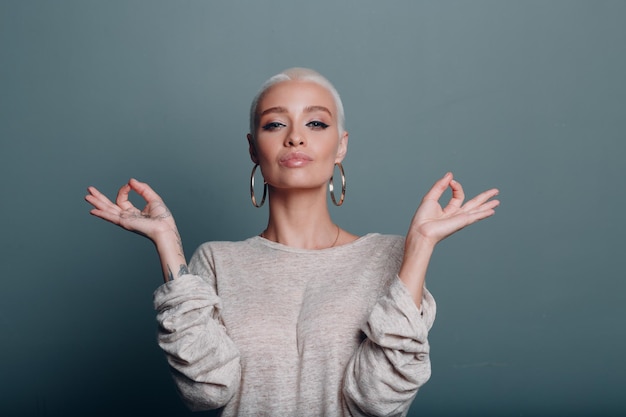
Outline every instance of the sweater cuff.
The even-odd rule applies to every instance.
[[[186,300],[196,298],[212,298],[217,297],[207,284],[205,280],[199,276],[190,274],[185,274],[173,280],[164,283],[155,290],[153,294],[153,303],[155,310],[160,311]]]
[[[436,314],[436,306],[434,298],[425,286],[424,287],[423,295],[420,308],[418,308],[415,303],[411,294],[398,275],[396,275],[389,288],[389,297],[395,301],[407,317],[414,319],[416,318],[415,313],[423,320],[428,330],[431,328],[434,322]]]
[[[389,348],[406,352],[421,353],[428,353],[428,332],[434,320],[434,301],[429,293],[425,290],[421,309],[417,308],[410,293],[397,276],[392,282],[387,291],[379,300],[374,307],[370,315],[366,326],[364,330],[368,338],[378,345]]]

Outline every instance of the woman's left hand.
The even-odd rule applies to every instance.
[[[413,218],[406,237],[404,256],[398,275],[411,294],[418,308],[421,306],[427,269],[433,249],[437,243],[454,233],[471,224],[491,216],[495,213],[495,208],[499,205],[499,201],[491,199],[499,193],[497,189],[488,190],[478,195],[464,204],[465,196],[461,184],[453,179],[452,173],[447,173],[444,177],[437,181],[424,197]],[[452,189],[452,197],[444,209],[439,202],[447,187]]]
[[[453,179],[452,173],[447,173],[444,177],[437,181],[424,197],[413,218],[407,236],[407,240],[419,239],[434,245],[447,237],[469,225],[491,216],[495,213],[495,208],[499,205],[499,201],[491,199],[500,192],[495,188],[484,192],[464,203],[465,196],[461,184]],[[451,188],[452,196],[445,208],[440,205],[439,200],[447,188]]]

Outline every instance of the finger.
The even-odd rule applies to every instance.
[[[451,181],[452,181],[453,177],[452,173],[448,172],[440,179],[434,183],[434,184],[424,197],[422,201],[431,200],[438,201],[449,186]]]
[[[500,204],[500,201],[498,200],[490,200],[488,201],[479,207],[477,211],[479,211],[489,209],[493,209],[497,208]]]
[[[116,199],[116,204],[123,210],[129,210],[134,208],[134,206],[128,199],[131,188],[130,184],[124,184],[119,190]]]
[[[89,194],[85,198],[90,197],[93,199],[97,199],[101,201],[110,201],[107,197],[94,187],[90,185],[87,189],[87,190]]]
[[[468,222],[467,224],[469,225],[474,223],[492,216],[495,214],[495,208],[484,208],[486,209],[479,210],[474,212],[470,214],[468,214]]]
[[[131,179],[129,182],[129,186],[143,198],[147,202],[158,202],[162,201],[159,195],[146,183],[141,182],[135,179]]]
[[[85,197],[85,200],[95,207],[102,210],[109,210],[120,209],[116,205],[109,200],[106,196],[101,193],[94,187],[88,187],[89,194]]]
[[[110,222],[117,225],[120,225],[120,217],[119,213],[114,213],[113,211],[105,210],[95,208],[91,210],[90,209],[90,214]]]
[[[473,211],[474,212],[460,214],[456,216],[450,217],[449,224],[452,230],[449,234],[451,234],[477,222],[492,216],[496,213],[494,207],[485,207],[481,209]]]
[[[464,190],[459,182],[455,180],[450,180],[450,187],[452,191],[452,196],[448,204],[444,209],[444,213],[448,213],[453,212],[459,209],[462,205],[465,198]]]
[[[463,209],[468,211],[480,206],[491,199],[499,194],[499,190],[494,188],[481,193],[470,200],[463,206]]]
[[[477,221],[491,216],[495,213],[495,209],[499,206],[500,202],[499,200],[490,200],[470,211],[465,213],[468,217],[469,224],[473,223]]]
[[[91,204],[94,208],[90,210],[90,214],[108,221],[117,225],[119,225],[120,214],[121,210],[118,206],[114,204],[94,187],[88,187],[89,194],[84,199]]]

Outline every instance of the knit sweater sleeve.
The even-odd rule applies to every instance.
[[[206,263],[206,258],[199,249],[191,259],[190,268],[193,274],[182,276],[159,287],[154,294],[154,306],[157,311],[158,333],[158,343],[166,355],[178,391],[186,405],[193,411],[214,409],[222,407],[231,399],[239,387],[241,373],[239,352],[233,342],[227,334],[220,317],[220,300],[216,292],[212,270]]]
[[[429,355],[428,333],[435,319],[436,305],[433,296],[425,289],[420,309],[417,308],[410,294],[399,278],[395,276],[386,292],[374,306],[363,329],[366,337],[348,363],[343,386],[344,398],[352,416],[405,416],[420,387],[428,381],[431,371]]]

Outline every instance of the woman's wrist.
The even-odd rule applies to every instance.
[[[398,274],[399,278],[404,284],[412,295],[415,303],[419,308],[421,301],[423,294],[423,289],[429,262],[435,247],[435,243],[427,239],[406,239],[404,257]]]
[[[182,253],[182,242],[179,234],[176,228],[174,227],[155,233],[151,239],[157,248],[157,250],[175,248],[177,249],[180,248]]]
[[[154,236],[153,240],[160,258],[163,272],[164,281],[167,282],[189,273],[180,235],[177,230],[174,228],[159,233]]]

